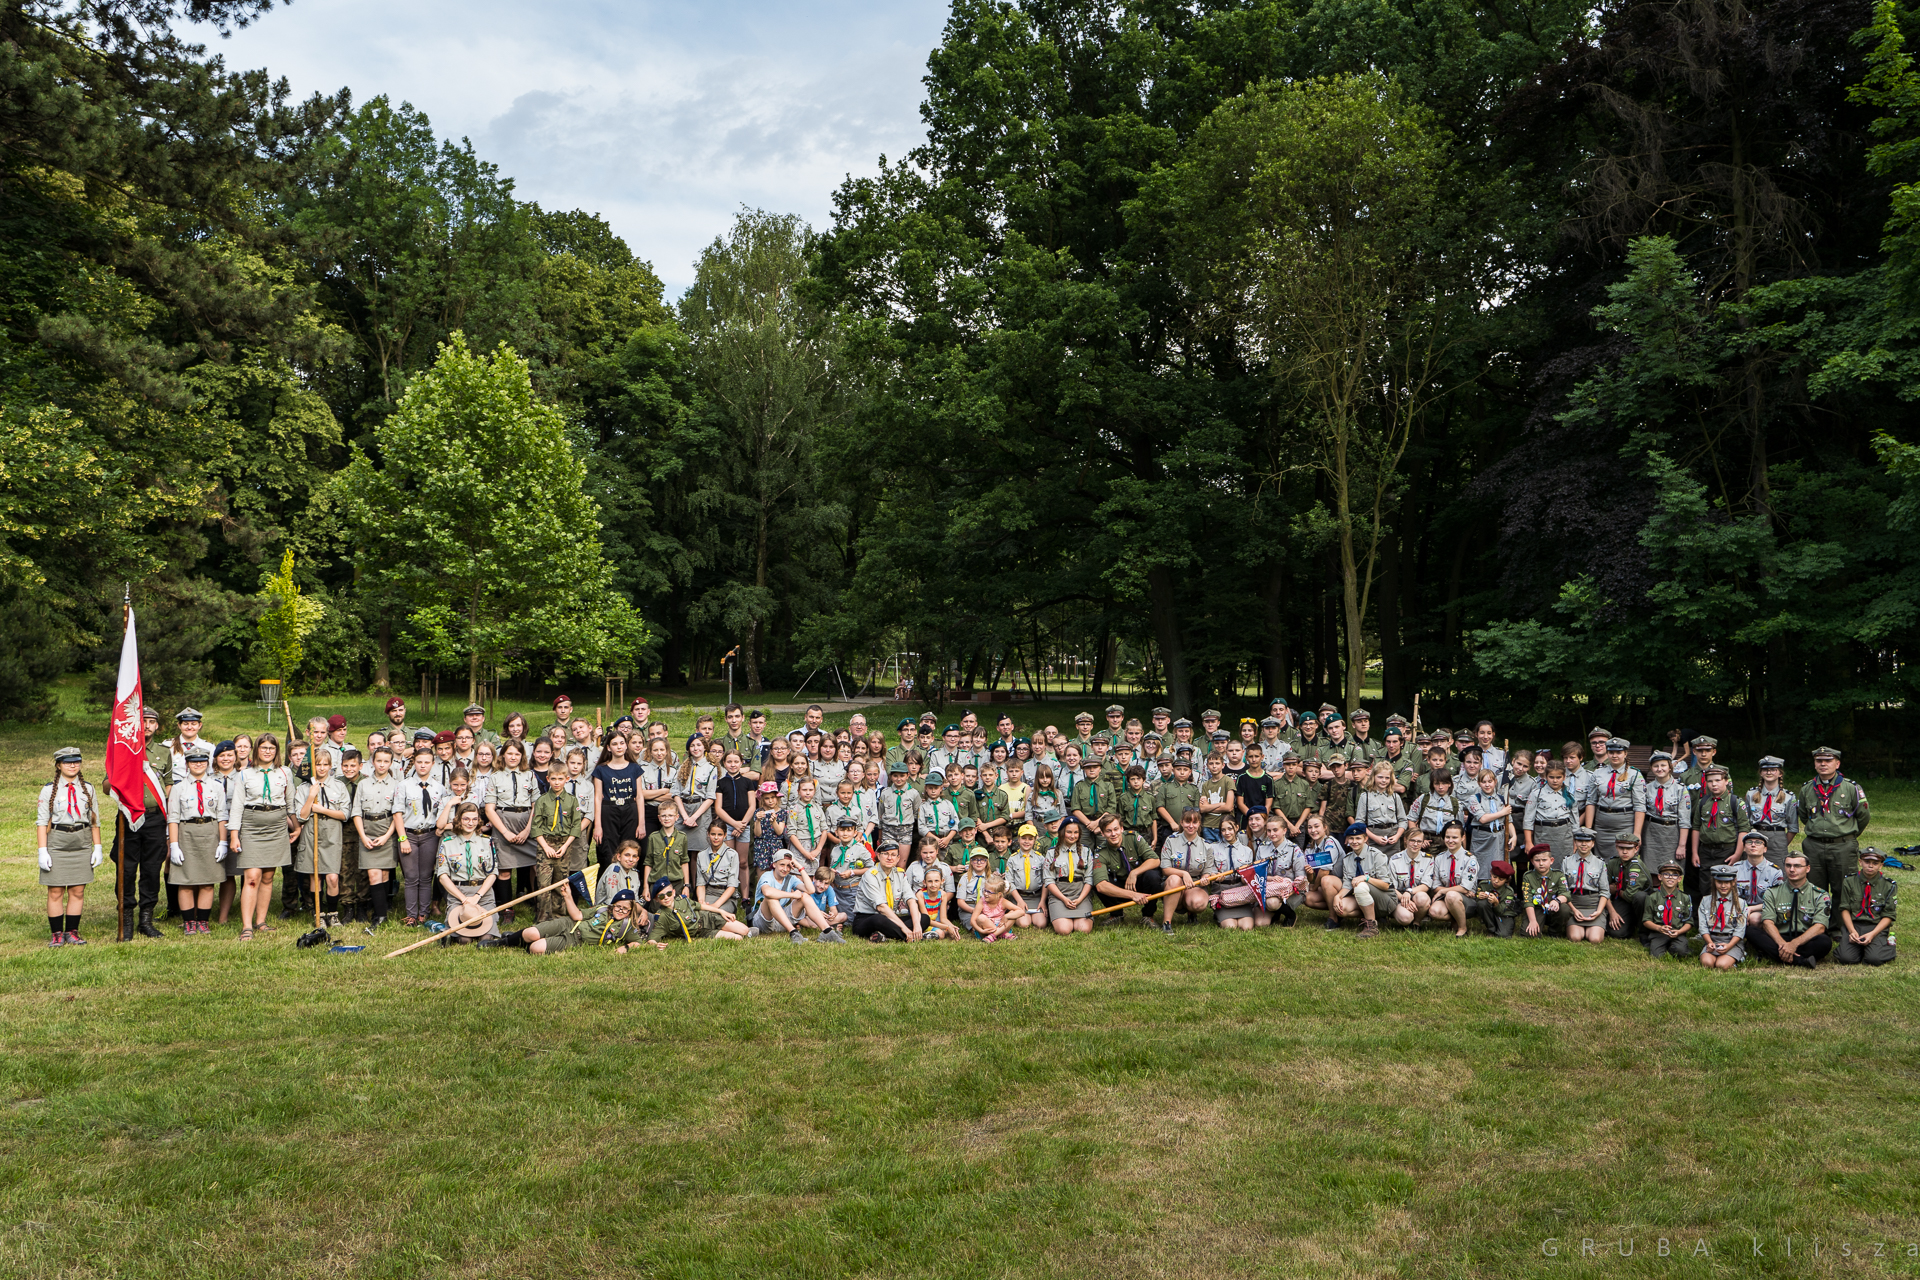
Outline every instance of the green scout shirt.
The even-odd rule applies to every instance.
[[[1798,891],[1783,881],[1763,891],[1760,905],[1762,921],[1773,921],[1783,937],[1794,938],[1816,923],[1825,924],[1831,919],[1832,903],[1830,893],[1807,881]]]
[[[1555,898],[1571,899],[1570,887],[1565,874],[1556,868],[1551,868],[1544,874],[1529,868],[1523,879],[1521,895],[1525,904],[1541,911],[1546,902]]]
[[[1158,818],[1157,808],[1158,804],[1157,790],[1153,788],[1143,788],[1137,791],[1130,787],[1119,797],[1116,808],[1126,830],[1145,836],[1149,834]]]
[[[713,936],[724,919],[718,914],[697,909],[685,899],[677,896],[669,907],[656,910],[647,937],[653,941],[689,940]]]
[[[1311,741],[1302,741],[1294,750],[1293,754],[1305,761],[1322,763],[1332,760],[1338,754],[1329,741],[1323,736],[1317,736]]]
[[[547,791],[537,799],[532,810],[530,836],[544,838],[549,846],[568,855],[578,851],[581,828],[580,802],[568,791],[562,788]],[[576,847],[570,849],[566,843],[572,839]]]
[[[1284,814],[1291,823],[1299,823],[1302,819],[1303,813],[1313,811],[1317,805],[1316,785],[1301,777],[1289,779],[1283,776],[1275,781],[1273,796],[1273,811]]]
[[[1181,814],[1188,808],[1198,808],[1201,791],[1199,785],[1193,782],[1181,783],[1170,777],[1163,780],[1158,787],[1157,807],[1161,810],[1163,819],[1175,827],[1179,825]]]
[[[1798,795],[1803,836],[1817,839],[1842,840],[1864,834],[1870,822],[1870,812],[1865,791],[1851,779],[1838,775],[1832,791],[1825,797],[1821,796],[1817,779],[1810,781],[1802,787]]]
[[[1736,843],[1740,834],[1746,831],[1750,825],[1744,800],[1730,792],[1716,799],[1704,791],[1693,802],[1693,828],[1699,832],[1699,842],[1703,848],[1710,846],[1723,851]]]
[[[1649,890],[1642,909],[1642,923],[1660,923],[1683,931],[1693,925],[1693,907],[1690,895],[1678,888],[1669,894],[1657,885]]]
[[[1121,793],[1125,789],[1123,785],[1103,778],[1099,781],[1083,780],[1073,788],[1069,804],[1069,811],[1084,815],[1089,822],[1096,823],[1106,813],[1121,813]]]
[[[646,861],[649,881],[663,877],[671,880],[682,893],[688,881],[688,846],[685,832],[677,825],[656,831],[647,837]]]
[[[1353,785],[1341,779],[1325,781],[1315,784],[1315,792],[1317,800],[1324,803],[1323,815],[1330,833],[1343,831],[1351,819],[1353,800]]]
[[[1498,901],[1492,904],[1497,915],[1508,918],[1518,917],[1519,901],[1518,893],[1511,881],[1501,885],[1495,885],[1491,879],[1484,879],[1477,882],[1477,892],[1494,894]]]
[[[1645,865],[1638,856],[1625,858],[1615,856],[1606,860],[1606,873],[1612,898],[1619,899],[1643,891],[1651,880]]]
[[[1104,868],[1104,879],[1117,884],[1124,884],[1131,871],[1147,861],[1155,859],[1156,855],[1151,845],[1133,833],[1124,831],[1118,845],[1103,841],[1097,853]]]
[[[1857,929],[1870,928],[1878,919],[1895,920],[1897,904],[1897,883],[1882,874],[1868,877],[1857,872],[1847,877],[1841,892],[1841,908],[1853,917]]]
[[[619,946],[639,941],[644,936],[636,913],[631,911],[625,920],[617,919],[612,915],[610,907],[603,905],[573,924],[566,932],[577,936],[583,942],[604,946]]]

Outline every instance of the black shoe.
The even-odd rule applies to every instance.
[[[1163,922],[1159,927],[1162,932],[1170,936],[1174,934],[1175,930],[1171,922]]]
[[[154,909],[152,907],[140,909],[136,931],[143,936],[157,939],[164,936],[160,930],[154,926]]]
[[[1292,907],[1288,906],[1281,907],[1282,914],[1281,927],[1293,927],[1297,922],[1297,913]]]
[[[125,921],[120,926],[117,938],[119,942],[131,942],[135,935],[135,915],[130,912],[126,916]]]
[[[480,948],[497,948],[509,945],[502,939],[485,937],[475,940],[474,945]]]
[[[284,921],[292,921],[299,913],[294,904],[283,900],[283,907],[279,917]]]
[[[1334,931],[1340,928],[1340,922],[1337,916],[1329,914],[1322,928],[1327,931]]]

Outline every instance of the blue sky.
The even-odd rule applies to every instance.
[[[920,78],[947,16],[946,0],[836,0],[792,4],[739,0],[692,4],[563,2],[528,5],[489,0],[296,0],[225,41],[208,31],[205,42],[235,67],[264,67],[289,79],[297,95],[349,87],[358,102],[383,93],[421,108],[443,136],[471,138],[478,152],[516,180],[519,195],[550,208],[581,208],[602,214],[678,295],[691,280],[693,260],[743,205],[800,214],[819,227],[829,222],[831,192],[847,174],[872,173],[879,155],[898,157],[920,139]]]

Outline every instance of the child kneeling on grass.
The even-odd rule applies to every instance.
[[[1686,936],[1692,925],[1692,906],[1689,896],[1680,888],[1684,869],[1677,863],[1669,861],[1659,868],[1657,886],[1648,892],[1643,904],[1641,924],[1650,956],[1656,959],[1668,953],[1684,959],[1691,953],[1691,945]]]
[[[1531,847],[1532,868],[1524,878],[1521,895],[1525,911],[1525,935],[1529,937],[1549,937],[1555,932],[1555,925],[1565,919],[1570,898],[1567,880],[1563,872],[1553,867],[1553,851],[1549,845],[1537,844]]]
[[[1737,892],[1738,870],[1731,864],[1721,863],[1711,867],[1712,894],[1700,904],[1697,921],[1703,939],[1699,957],[1704,968],[1725,970],[1734,968],[1745,959],[1744,937],[1747,925],[1747,907]]]
[[[532,954],[556,954],[576,945],[614,946],[618,955],[626,955],[629,947],[643,940],[643,927],[637,917],[637,895],[629,889],[619,889],[608,902],[595,908],[592,914],[579,920],[557,917],[523,930],[506,940],[511,944],[523,945]]]
[[[1513,884],[1514,866],[1506,860],[1495,860],[1491,865],[1489,879],[1479,883],[1473,896],[1475,911],[1490,936],[1511,939],[1514,935],[1515,922],[1518,911],[1518,893]]]

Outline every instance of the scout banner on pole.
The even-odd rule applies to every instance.
[[[146,760],[143,724],[143,703],[134,614],[128,606],[105,760],[106,780],[131,829],[138,830],[144,821],[146,792],[150,789],[164,807],[166,791]]]

